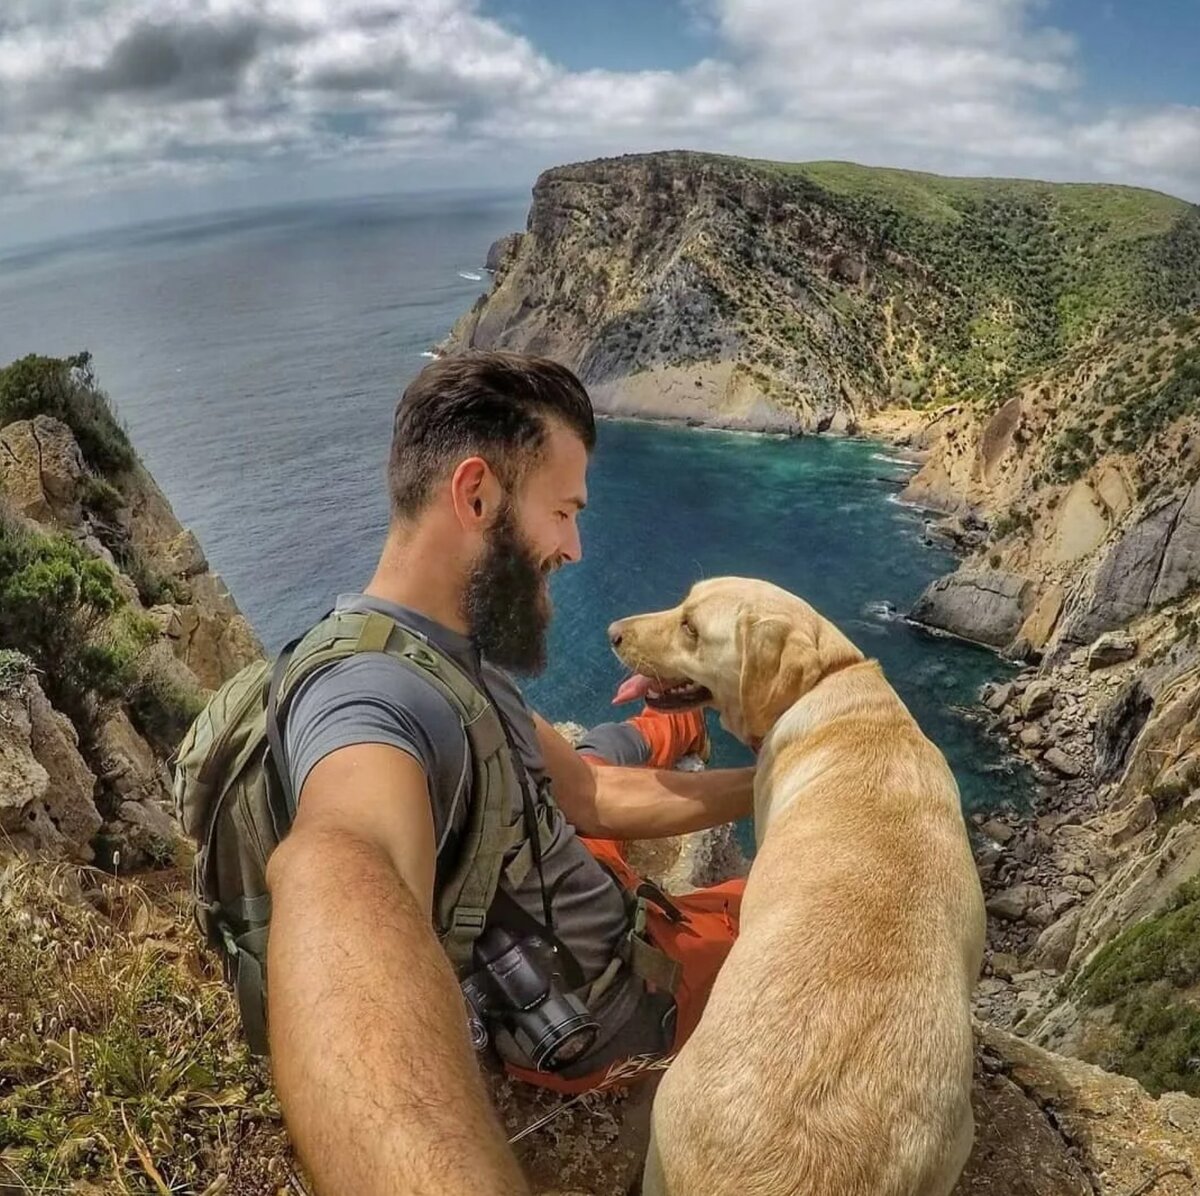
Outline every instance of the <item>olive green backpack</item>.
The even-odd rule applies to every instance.
[[[360,652],[384,652],[433,683],[458,713],[467,737],[472,769],[468,822],[456,846],[457,858],[445,872],[435,902],[435,927],[452,963],[460,972],[468,966],[503,872],[514,887],[539,857],[547,826],[544,809],[532,810],[528,793],[518,780],[506,731],[491,701],[458,665],[424,639],[377,612],[335,611],[286,648],[273,665],[264,660],[247,666],[216,692],[190,728],[176,754],[174,788],[176,812],[183,829],[197,846],[193,876],[197,922],[209,942],[222,956],[226,977],[235,990],[247,1039],[254,1054],[267,1054],[266,999],[267,942],[271,905],[265,878],[268,857],[289,831],[297,806],[284,758],[280,716],[300,682],[318,668]],[[524,844],[506,866],[503,858],[524,839]]]

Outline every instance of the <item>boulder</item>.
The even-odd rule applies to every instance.
[[[1037,679],[1029,685],[1022,696],[1020,706],[1022,716],[1027,719],[1037,718],[1051,709],[1056,691],[1056,686],[1053,681],[1046,679]]]
[[[0,429],[0,491],[14,510],[25,517],[44,523],[76,524],[80,519],[79,491],[88,471],[70,428],[59,420],[40,414],[32,420],[16,421]]]
[[[1033,591],[1033,585],[1027,578],[1011,572],[981,569],[965,569],[933,582],[920,597],[910,613],[915,622],[1001,649],[1011,643],[1025,620]]]
[[[117,710],[102,726],[97,736],[97,746],[100,760],[101,778],[113,791],[123,797],[166,796],[159,764],[152,749],[137,732],[123,710]]]
[[[1016,834],[1015,829],[996,819],[991,819],[981,824],[980,830],[996,842],[1002,845],[1007,844]]]
[[[1087,661],[1089,669],[1094,670],[1104,668],[1130,660],[1137,654],[1138,641],[1126,631],[1115,631],[1102,634],[1089,648]]]
[[[1043,741],[1043,734],[1040,728],[1036,725],[1029,725],[1022,729],[1019,736],[1020,743],[1027,748],[1034,748],[1040,746]]]
[[[992,712],[998,712],[1007,705],[1013,694],[1013,688],[1011,684],[1001,684],[993,685],[989,684],[985,689],[982,698],[983,705]]]
[[[56,851],[78,860],[92,860],[91,840],[102,824],[94,802],[95,778],[78,751],[78,738],[70,722],[51,706],[34,677],[30,676],[0,695],[0,828],[27,849]]]
[[[1155,1100],[1131,1079],[1041,1049],[991,1026],[977,1025],[979,1045],[973,1099],[976,1127],[974,1150],[951,1196],[1195,1196],[1195,1178],[1200,1176],[1200,1101],[1173,1092]]]
[[[1072,778],[1079,777],[1083,772],[1083,767],[1057,747],[1051,747],[1042,756],[1043,761],[1063,777]]]
[[[987,912],[999,918],[1009,921],[1020,921],[1036,906],[1044,902],[1046,894],[1040,887],[1028,884],[1018,884],[992,896],[986,902]]]

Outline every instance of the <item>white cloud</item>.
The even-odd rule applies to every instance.
[[[1070,35],[1040,23],[1039,0],[692,0],[692,18],[713,31],[720,53],[679,71],[568,71],[547,58],[531,40],[483,14],[477,0],[5,0],[0,20],[0,154],[10,189],[31,201],[63,185],[97,193],[160,182],[268,174],[281,164],[372,164],[477,152],[564,160],[604,152],[683,145],[795,159],[834,156],[932,169],[1118,180],[1155,185],[1200,199],[1200,109],[1180,105],[1149,110],[1082,111],[1078,57]]]

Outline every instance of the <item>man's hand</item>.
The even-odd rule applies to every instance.
[[[662,838],[721,825],[752,814],[754,768],[689,772],[598,765],[585,760],[542,716],[534,715],[536,729],[557,804],[580,833],[594,837],[624,840]]]
[[[337,750],[315,766],[305,784],[294,827],[270,859],[267,878],[273,900],[269,949],[269,1027],[275,1081],[289,1132],[320,1196],[523,1196],[528,1190],[488,1101],[467,1036],[464,1003],[455,975],[433,931],[430,917],[435,861],[434,831],[425,775],[414,759],[394,747],[366,744]]]

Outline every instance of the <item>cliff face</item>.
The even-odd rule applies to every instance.
[[[177,836],[170,817],[166,757],[205,693],[262,652],[259,642],[192,535],[179,524],[162,493],[127,445],[90,373],[90,362],[28,359],[0,371],[0,561],[7,576],[0,577],[0,832],[17,848],[49,850],[75,859],[116,858],[126,867],[169,856]]]
[[[1189,1063],[1200,1040],[1192,987],[1199,982],[1197,912],[1189,887],[1200,866],[1200,310],[1132,326],[1033,378],[996,411],[968,405],[911,420],[907,440],[927,457],[905,496],[950,513],[950,525],[982,528],[975,549],[957,573],[935,584],[913,610],[918,619],[1006,650],[1032,662],[1025,676],[987,696],[995,726],[1028,758],[1044,787],[1033,819],[1007,819],[987,852],[996,945],[1018,951],[1023,984],[998,976],[984,982],[1010,1024],[1054,1047],[1135,1075],[1152,1088],[1200,1089]],[[1200,266],[1184,265],[1179,280],[1200,280]]]
[[[456,326],[445,347],[507,347],[552,355],[579,371],[600,409],[735,427],[842,431],[885,404],[1004,397],[1020,378],[1131,315],[1173,313],[1183,301],[1163,265],[1200,247],[1200,220],[1190,206],[1163,196],[1121,188],[1058,186],[1000,180],[960,180],[832,163],[789,165],[684,153],[665,153],[596,161],[548,170],[535,184],[527,231],[498,241],[489,257],[495,285]]]

